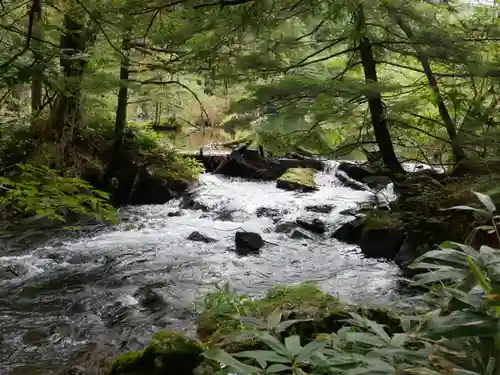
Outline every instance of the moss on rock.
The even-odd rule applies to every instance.
[[[116,358],[112,364],[110,375],[126,374],[141,375],[168,375],[172,374],[181,375],[191,375],[193,371],[202,361],[201,353],[203,352],[203,347],[201,343],[195,340],[178,333],[166,331],[159,331],[153,336],[152,341],[143,351],[127,353],[123,354]]]
[[[350,305],[341,302],[336,298],[320,290],[314,283],[304,283],[289,286],[278,285],[270,289],[264,298],[253,300],[235,301],[234,309],[230,311],[224,308],[231,306],[226,301],[223,306],[212,306],[201,315],[198,327],[200,338],[205,342],[222,346],[229,352],[237,352],[243,350],[259,349],[262,344],[255,340],[241,342],[232,340],[233,334],[249,329],[250,327],[238,321],[237,316],[242,315],[266,322],[268,317],[276,308],[282,312],[282,320],[303,319],[303,321],[294,324],[282,335],[298,334],[306,341],[310,341],[318,334],[335,332],[346,324],[346,320],[350,318],[350,313],[355,312],[387,326],[390,333],[401,332],[399,319],[394,318],[390,311],[375,307]],[[226,311],[219,315],[216,311]]]
[[[283,175],[278,178],[277,183],[277,188],[288,190],[292,190],[313,191],[317,189],[315,178],[315,170],[311,168],[289,168]]]

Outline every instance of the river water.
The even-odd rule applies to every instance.
[[[208,212],[197,210],[182,210],[182,216],[172,216],[179,208],[179,201],[172,201],[164,205],[131,207],[122,210],[120,224],[70,240],[54,239],[44,246],[26,249],[0,258],[0,374],[29,374],[22,369],[31,364],[49,363],[53,365],[67,361],[96,343],[105,351],[136,350],[158,329],[171,329],[193,333],[198,301],[215,286],[229,281],[238,291],[259,295],[275,283],[292,283],[308,280],[315,281],[326,291],[339,296],[345,300],[379,302],[389,299],[396,289],[398,268],[390,262],[363,258],[358,248],[330,238],[331,232],[342,223],[353,218],[339,213],[373,197],[370,193],[343,187],[334,175],[335,163],[324,172],[318,172],[316,178],[320,189],[313,193],[297,193],[276,189],[275,182],[257,182],[204,174],[196,193],[196,200],[209,208]],[[256,210],[263,207],[279,210],[281,221],[291,221],[300,216],[319,218],[327,224],[327,234],[311,239],[292,239],[288,235],[274,232],[276,223],[270,218],[256,216]],[[238,257],[231,249],[234,245],[234,233],[239,230],[258,232],[267,242],[259,256]],[[218,241],[210,244],[186,240],[192,231],[199,231]],[[305,207],[320,204],[335,205],[330,213],[309,212]]]

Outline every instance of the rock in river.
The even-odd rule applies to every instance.
[[[297,224],[304,229],[308,230],[314,233],[321,234],[325,233],[326,229],[325,224],[322,220],[315,218],[311,220],[306,219],[302,218],[297,218],[296,221]]]
[[[187,239],[192,241],[197,242],[212,243],[218,241],[198,231],[193,231],[187,238]]]
[[[359,244],[364,224],[364,218],[357,218],[349,222],[345,223],[340,227],[333,233],[332,237],[340,241],[351,244]]]
[[[264,246],[264,241],[260,235],[256,233],[250,232],[236,232],[235,238],[235,242],[236,248],[235,250],[238,255],[245,255],[254,254],[258,253],[260,249]]]
[[[289,168],[283,175],[278,178],[276,187],[280,189],[287,190],[314,191],[318,189],[317,188],[315,180],[315,170],[310,168]]]
[[[321,205],[310,205],[305,207],[306,211],[308,211],[318,213],[330,213],[335,207],[334,205],[328,204],[325,204]]]

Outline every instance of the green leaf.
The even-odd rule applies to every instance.
[[[495,337],[498,333],[498,328],[496,320],[488,316],[468,311],[462,310],[460,311],[455,311],[447,316],[439,316],[435,315],[430,317],[428,321],[424,322],[423,327],[427,335],[432,339],[439,339],[443,337],[448,338],[473,337]]]
[[[443,260],[444,261],[454,263],[461,265],[465,268],[468,267],[467,254],[461,251],[448,248],[442,249],[434,250],[427,252],[421,256],[416,259],[412,264],[417,264],[421,261],[425,259]]]
[[[271,330],[277,327],[281,321],[282,319],[282,313],[280,309],[278,308],[277,308],[268,316],[267,321],[268,328]]]
[[[230,367],[236,371],[241,375],[250,375],[257,374],[261,373],[261,369],[254,366],[247,365],[239,361],[223,350],[221,349],[212,349],[202,354],[205,358],[216,361],[222,364]]]
[[[286,348],[283,343],[282,343],[276,338],[272,336],[269,332],[262,331],[260,332],[255,332],[253,335],[259,339],[268,346],[275,352],[285,356],[288,354]]]
[[[418,285],[433,284],[431,283],[442,282],[448,280],[458,281],[466,278],[468,274],[468,269],[467,271],[448,268],[448,269],[439,270],[423,274],[419,274],[415,276],[413,280],[413,284]]]
[[[295,356],[299,354],[302,349],[302,347],[300,341],[300,336],[296,335],[286,337],[284,341],[287,349],[289,353],[293,356]]]
[[[472,211],[477,212],[482,214],[486,216],[490,216],[490,212],[482,209],[478,209],[470,206],[464,205],[457,205],[459,206],[455,206],[448,208],[444,209],[440,209],[443,211],[450,210]]]
[[[369,333],[359,332],[346,332],[345,337],[347,341],[378,347],[385,345],[387,342],[379,337],[375,335]]]
[[[496,211],[496,209],[495,205],[492,200],[490,196],[488,196],[488,195],[473,191],[473,192],[477,197],[490,213],[492,213]]]
[[[317,352],[321,352],[327,345],[329,343],[325,340],[320,340],[316,339],[303,347],[300,352],[294,360],[298,363],[302,363],[306,362],[311,359],[313,355]]]
[[[474,261],[474,260],[469,257],[468,256],[468,260],[469,266],[472,272],[478,283],[485,293],[488,293],[491,289],[488,282],[487,281],[481,270],[478,266]]]
[[[408,334],[402,333],[397,333],[399,334],[394,334],[390,341],[390,344],[395,347],[403,347],[408,338]]]
[[[287,329],[295,324],[300,322],[311,321],[312,319],[308,318],[310,319],[297,319],[287,320],[282,322],[276,326],[275,331],[276,333],[280,333],[286,331]]]
[[[250,351],[245,351],[233,354],[234,357],[247,358],[251,358],[257,360],[260,365],[265,368],[267,364],[266,362],[279,363],[290,363],[290,360],[286,357],[280,355],[273,351],[259,350],[254,350]]]
[[[265,370],[267,374],[272,374],[281,372],[289,370],[293,369],[292,368],[292,367],[281,364],[273,364],[266,368],[266,370]]]

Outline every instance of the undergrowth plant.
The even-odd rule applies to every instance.
[[[81,179],[61,176],[57,171],[41,165],[17,164],[8,175],[0,176],[0,204],[3,229],[7,229],[14,224],[30,222],[65,222],[69,215],[77,215],[81,218],[113,222],[116,217],[116,211],[109,203],[109,194],[95,189],[89,184]]]
[[[401,303],[399,314],[402,332],[394,333],[375,321],[351,312],[350,318],[343,327],[336,332],[325,332],[314,337],[304,338],[292,333],[287,329],[300,321],[284,320],[280,308],[272,311],[264,322],[241,317],[246,323],[246,330],[233,339],[243,350],[229,352],[224,349],[228,345],[214,347],[206,352],[203,356],[219,365],[219,374],[255,375],[259,374],[310,375],[340,374],[344,375],[418,375],[496,375],[500,374],[500,250],[487,246],[481,246],[478,251],[469,244],[445,242],[435,250],[426,253],[414,261],[410,268],[422,270],[412,281],[412,285],[429,288],[427,292],[412,300],[419,307],[409,311],[406,303]],[[498,234],[496,208],[489,196],[475,192],[485,209],[457,205],[451,209],[473,210],[492,219],[489,232]],[[258,349],[244,350],[245,344],[249,340],[260,342]]]

